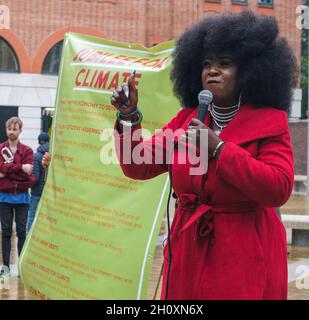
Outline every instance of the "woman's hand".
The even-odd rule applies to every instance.
[[[136,87],[135,86],[135,82],[134,77],[135,76],[131,75],[128,80],[128,84],[123,84],[118,87],[116,91],[114,91],[111,99],[111,103],[117,110],[121,112],[121,114],[128,114],[132,112],[137,108],[138,96],[138,92]],[[125,91],[125,86],[127,86],[128,92],[128,97],[126,96]]]
[[[47,152],[45,152],[43,156],[42,163],[42,165],[44,169],[48,168],[48,165],[49,167],[51,161],[51,157],[49,153]]]
[[[212,157],[214,151],[221,140],[214,132],[211,128],[207,127],[204,123],[197,119],[193,118],[188,125],[188,129],[186,133],[186,136],[188,140],[188,142],[194,144],[195,146],[199,148],[203,148],[203,149],[207,147],[207,136],[208,138],[208,151],[209,157]],[[206,129],[208,130],[208,135],[206,131],[202,131]]]

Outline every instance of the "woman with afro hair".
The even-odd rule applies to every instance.
[[[184,107],[161,131],[147,141],[132,141],[132,150],[139,143],[143,144],[144,157],[155,158],[154,151],[158,147],[169,153],[168,146],[175,145],[167,140],[159,146],[156,138],[169,129],[173,130],[184,129],[186,133],[180,137],[180,143],[195,144],[199,148],[208,148],[208,171],[197,175],[190,175],[190,163],[157,164],[152,162],[124,164],[122,147],[135,131],[140,128],[141,113],[137,108],[137,91],[132,77],[128,80],[130,102],[126,108],[122,106],[127,102],[123,86],[113,93],[112,104],[119,110],[116,125],[120,139],[116,141],[116,148],[124,174],[134,179],[148,179],[169,171],[173,182],[173,187],[178,199],[178,207],[171,228],[170,240],[164,249],[164,263],[161,299],[287,299],[287,247],[285,229],[275,209],[287,201],[292,191],[294,174],[293,156],[287,118],[291,102],[292,89],[296,82],[297,74],[296,60],[285,39],[278,35],[278,27],[275,18],[246,11],[239,14],[231,14],[208,16],[182,34],[176,44],[171,76],[175,93]],[[198,120],[198,93],[206,89],[213,93],[213,100],[208,109],[204,122]],[[208,144],[203,144],[202,129],[208,129]],[[180,156],[181,151],[175,148],[174,159]],[[132,129],[129,134],[123,132],[128,126]],[[191,140],[194,133],[197,137],[196,141]]]

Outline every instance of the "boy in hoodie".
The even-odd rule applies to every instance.
[[[44,186],[45,182],[45,171],[42,165],[43,156],[49,149],[49,136],[47,132],[43,132],[39,134],[38,139],[39,146],[36,151],[34,155],[34,163],[33,174],[35,177],[35,183],[31,189],[31,201],[29,207],[27,226],[27,233],[30,229],[34,220],[36,210],[43,191]]]
[[[3,266],[0,272],[0,277],[10,275],[10,263],[11,241],[14,212],[15,214],[16,230],[18,241],[18,254],[20,255],[26,236],[26,226],[30,196],[28,190],[33,184],[36,179],[32,176],[33,164],[33,152],[31,148],[23,144],[19,140],[19,136],[22,131],[22,121],[17,117],[13,117],[6,121],[6,131],[8,140],[0,145],[0,212],[2,235],[2,252]]]

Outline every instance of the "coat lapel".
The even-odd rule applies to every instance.
[[[224,129],[219,136],[223,141],[232,142],[239,145],[252,141],[274,136],[277,136],[287,132],[288,128],[287,116],[284,111],[268,107],[257,108],[251,105],[242,105],[238,113]],[[211,116],[208,111],[205,121],[205,125],[209,126],[211,122]]]
[[[289,128],[288,127],[287,115],[284,111],[270,107],[265,107],[257,108],[251,105],[241,105],[239,112],[223,130],[219,136],[223,141],[232,142],[239,145],[252,141],[279,135],[288,132]],[[186,130],[186,126],[192,118],[197,118],[198,110],[198,106],[190,112],[184,127]],[[207,112],[204,124],[210,127],[211,121],[211,117],[210,112]]]

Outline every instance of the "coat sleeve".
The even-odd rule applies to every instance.
[[[24,189],[27,189],[32,187],[35,182],[35,178],[34,175],[30,175],[32,176],[28,176],[26,180],[17,181],[19,186],[20,187]]]
[[[9,180],[14,180],[18,182],[20,186],[26,187],[28,188],[32,186],[35,181],[35,177],[32,175],[30,176],[26,174],[26,173],[22,171],[22,165],[25,164],[33,164],[33,152],[31,148],[27,148],[20,164],[4,164],[5,169],[3,169],[8,171],[6,172],[5,173],[7,178],[11,179]],[[19,166],[20,166],[20,170],[15,169]],[[1,169],[1,164],[0,167]],[[14,165],[12,166],[9,165]]]
[[[4,163],[4,161],[1,156],[0,159],[0,172],[5,174],[14,173],[18,172],[22,170],[22,164],[8,163]]]
[[[168,159],[170,155],[171,144],[174,139],[174,131],[177,127],[177,123],[179,122],[179,116],[182,112],[181,110],[175,118],[174,118],[159,131],[154,134],[151,138],[144,141],[142,134],[141,126],[140,125],[130,131],[119,134],[117,130],[114,130],[115,145],[118,159],[123,172],[126,176],[133,179],[142,180],[150,179],[168,171]],[[117,129],[117,121],[115,127]]]
[[[39,158],[35,156],[34,159],[34,163],[33,172],[32,174],[35,178],[35,182],[32,187],[36,186],[39,182],[42,174],[43,174],[41,168],[41,163],[40,158]]]
[[[282,135],[262,139],[259,144],[259,148],[257,158],[254,158],[248,151],[235,144],[227,142],[221,152],[216,167],[216,173],[227,182],[240,190],[244,194],[253,200],[266,207],[280,207],[287,201],[292,191],[294,178],[294,172],[293,153],[288,128]]]
[[[31,148],[27,148],[25,151],[25,154],[23,155],[22,162],[17,164],[13,163],[4,163],[4,160],[1,156],[0,159],[0,172],[7,174],[16,173],[22,171],[22,165],[25,164],[33,164],[33,152]]]
[[[6,174],[6,177],[12,180],[19,181],[19,182],[23,181],[27,181],[29,177],[25,172],[21,171],[19,172],[14,172]]]

